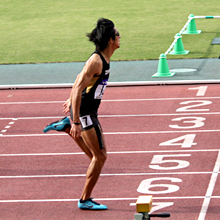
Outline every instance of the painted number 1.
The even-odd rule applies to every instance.
[[[197,94],[195,95],[198,96],[204,96],[206,92],[207,88],[207,86],[198,86],[200,87],[193,88],[189,88],[189,90],[198,90]]]

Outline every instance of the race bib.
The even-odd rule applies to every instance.
[[[102,81],[97,87],[95,91],[94,98],[95,99],[102,99],[102,98],[104,94],[105,89],[107,85],[108,79],[106,79],[102,80]]]
[[[80,121],[83,128],[85,128],[91,126],[93,123],[91,119],[90,115],[86,115],[81,117],[80,116]]]

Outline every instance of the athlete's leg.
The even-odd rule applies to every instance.
[[[88,147],[91,151],[93,155],[91,162],[87,171],[85,184],[81,199],[86,200],[90,198],[91,196],[92,191],[99,177],[103,166],[107,157],[105,144],[103,135],[101,129],[99,125],[96,125],[97,127],[100,131],[100,137],[97,136],[97,132],[95,128],[94,127],[88,130],[86,130],[82,132],[82,136],[83,140]],[[102,146],[99,146],[101,142]]]
[[[93,156],[90,150],[84,142],[81,136],[80,138],[76,139],[74,139],[77,144],[87,156],[88,156],[91,160]],[[72,137],[70,134],[70,128],[68,128],[64,131]]]
[[[93,156],[92,153],[88,147],[83,140],[81,136],[80,138],[76,139],[74,139],[77,144],[86,155],[87,155],[91,160]],[[73,110],[71,105],[70,112],[70,116],[73,121]],[[68,128],[64,131],[71,136],[73,138],[70,134],[70,131],[71,127]]]

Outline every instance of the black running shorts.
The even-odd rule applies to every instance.
[[[99,143],[100,149],[103,149],[104,147],[102,136],[102,130],[101,126],[97,117],[97,115],[91,114],[85,114],[87,115],[80,116],[80,119],[82,131],[88,130],[94,127],[96,132]],[[73,116],[72,109],[71,107],[70,114],[72,120],[73,120]]]

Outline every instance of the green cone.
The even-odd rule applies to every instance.
[[[191,14],[190,13],[189,18],[192,17],[194,18],[190,21],[190,22],[187,27],[187,30],[182,33],[184,34],[200,34],[201,32],[201,30],[197,30],[195,21],[194,16],[195,15]]]
[[[178,39],[174,46],[174,50],[170,52],[170,54],[175,55],[188,54],[189,52],[188,50],[184,50],[184,48],[182,40],[182,37],[179,33],[174,36],[179,38]]]
[[[176,73],[171,73],[169,70],[168,64],[167,61],[166,56],[165,54],[161,54],[159,58],[159,61],[157,73],[156,73],[151,77],[171,77]]]

